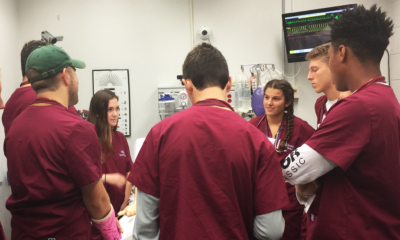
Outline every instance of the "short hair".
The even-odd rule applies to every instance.
[[[36,49],[40,46],[42,46],[51,45],[51,44],[41,40],[31,40],[33,41],[26,42],[23,47],[21,51],[21,66],[22,76],[24,77],[26,74],[25,68],[27,60],[30,54]]]
[[[326,43],[321,45],[320,45],[316,47],[310,52],[306,55],[306,60],[310,61],[309,60],[321,57],[324,61],[324,62],[328,63],[329,61],[328,50],[331,45],[331,43]]]
[[[183,65],[183,79],[190,79],[195,87],[200,90],[210,87],[218,86],[223,90],[228,82],[229,77],[229,73],[228,66],[226,60],[222,54],[218,49],[207,43],[203,43],[195,47],[192,51],[188,53]]]
[[[37,93],[39,93],[47,91],[55,91],[59,88],[60,73],[59,73],[55,75],[55,76],[41,80],[35,82],[31,84],[32,89]],[[26,76],[30,79],[40,75],[40,73],[35,69],[30,68],[26,72]],[[72,74],[72,70],[73,71],[71,67],[67,67],[68,74]]]
[[[363,5],[359,5],[352,10],[347,9],[339,18],[330,23],[331,30],[332,46],[336,51],[341,44],[350,49],[361,63],[368,61],[379,64],[383,56],[385,50],[389,43],[389,39],[393,34],[393,22],[381,8],[377,8],[376,3],[368,11]]]

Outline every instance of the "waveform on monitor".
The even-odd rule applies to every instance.
[[[290,35],[300,34],[317,32],[329,30],[331,29],[328,23],[322,23],[320,24],[316,24],[303,26],[295,27],[288,27],[287,30],[287,34]]]
[[[303,39],[317,38],[321,38],[320,37],[325,35],[317,34],[310,34],[312,35],[300,36],[289,36],[288,40],[293,41],[297,41]]]
[[[317,21],[329,20],[338,19],[338,16],[335,16],[332,14],[328,16],[309,18],[293,20],[287,20],[286,23],[288,25],[298,23],[310,22]]]

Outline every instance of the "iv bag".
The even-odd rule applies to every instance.
[[[237,92],[238,101],[238,106],[236,111],[241,112],[247,112],[252,109],[251,108],[251,99],[250,84],[249,77],[243,72],[236,74],[235,83],[235,92]]]
[[[261,86],[260,86],[253,92],[252,99],[252,108],[257,117],[258,116],[265,114],[265,109],[263,105],[264,95],[263,87]]]

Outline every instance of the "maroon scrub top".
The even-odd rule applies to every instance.
[[[75,107],[76,106],[69,106],[68,109],[68,111],[74,114],[79,117],[80,117],[80,116],[77,111]]]
[[[315,197],[307,213],[304,213],[302,225],[302,240],[307,239],[308,232],[312,232],[318,218],[318,213],[320,198],[321,194],[317,194],[316,199]],[[317,128],[322,123],[323,117],[327,113],[326,106],[327,99],[326,95],[322,95],[324,96],[319,97],[316,102],[315,105],[315,111],[317,118]],[[317,180],[321,183],[320,189],[317,191],[322,191],[323,185],[323,177],[321,177]]]
[[[318,205],[320,200],[320,195],[317,196],[319,197],[314,198],[313,202],[310,207],[307,213],[304,213],[302,223],[301,238],[299,239],[303,240],[307,239],[307,236],[308,232],[313,231],[312,229],[314,228],[317,220]],[[326,95],[322,95],[324,96],[319,97],[316,102],[315,105],[315,111],[317,118],[317,129],[320,124],[321,124],[324,114],[328,113],[327,112],[326,107],[327,98]],[[317,180],[322,183],[323,179],[323,177],[321,177]],[[324,185],[321,185],[319,191],[322,191],[322,186]]]
[[[37,97],[36,93],[31,86],[27,87],[23,87],[16,89],[9,99],[6,103],[6,106],[3,113],[2,120],[6,136],[8,132],[14,119],[34,101]],[[75,107],[71,105],[67,110],[70,111],[78,116],[79,116]]]
[[[82,187],[97,181],[101,178],[101,163],[100,146],[94,126],[88,122],[78,118],[57,102],[47,99],[37,99],[33,103],[47,103],[51,106],[28,106],[15,120],[5,140],[5,150],[12,193],[5,205],[12,215],[11,225],[12,229],[12,240],[46,239],[50,238],[61,239],[90,239],[91,227],[89,215],[83,203],[81,191]]]
[[[3,113],[2,120],[6,136],[9,131],[12,123],[15,118],[33,102],[36,98],[36,94],[32,87],[28,86],[28,87],[17,88],[6,103],[6,106]]]
[[[348,97],[339,101],[329,110],[325,119],[315,133],[306,143],[312,148],[330,160],[336,163],[338,167],[324,175],[324,185],[322,191],[316,196],[321,195],[316,225],[310,234],[310,239],[374,239],[400,239],[400,148],[400,107],[392,89],[388,86],[383,84],[384,78],[380,76]]]
[[[108,157],[106,161],[102,165],[102,174],[113,173],[119,173],[125,176],[131,170],[132,164],[129,147],[126,138],[121,132],[115,131],[112,134],[112,145],[114,149],[114,153]],[[120,208],[124,200],[125,196],[125,187],[119,188],[114,185],[109,184],[105,182],[105,187],[108,193],[116,214],[121,210]]]
[[[287,193],[289,197],[290,204],[284,207],[282,213],[285,220],[285,229],[283,235],[281,239],[284,240],[300,239],[302,219],[303,219],[304,205],[299,204],[295,192],[295,187],[289,183],[286,183]],[[287,145],[288,149],[287,152],[280,153],[276,152],[277,156],[278,156],[280,161],[283,161],[290,153],[290,152],[299,147],[307,141],[312,135],[315,131],[308,123],[297,117],[293,115],[293,131],[292,136]],[[269,138],[272,138],[272,134],[268,125],[266,115],[262,115],[252,119],[249,122],[256,127]],[[284,117],[281,124],[282,128],[280,136],[280,139],[282,142],[286,134],[286,118]]]
[[[327,99],[326,95],[322,95],[324,96],[319,97],[316,102],[315,105],[315,110],[317,118],[317,127],[320,123],[321,124],[323,117],[324,114],[326,114],[326,105]]]
[[[228,110],[210,106],[225,106],[229,104],[216,100],[208,99],[199,102],[187,109],[163,120],[151,129],[134,163],[128,180],[144,192],[160,199],[159,204],[160,239],[214,239],[218,240],[231,239],[253,239],[253,225],[254,217],[281,209],[289,203],[280,167],[279,160],[272,145],[265,136],[236,113]]]

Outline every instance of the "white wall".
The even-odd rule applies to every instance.
[[[391,68],[390,66],[391,72],[390,70],[391,78],[391,85],[399,101],[400,101],[400,0],[392,0],[392,8],[391,15],[394,21],[394,35],[391,39],[390,54],[390,62]]]
[[[19,85],[22,80],[22,76],[20,68],[20,61],[19,56],[21,48],[18,40],[19,38],[18,33],[19,27],[17,13],[17,6],[15,1],[5,0],[0,0],[0,31],[1,35],[0,42],[0,62],[2,89],[1,96],[6,103],[12,93]],[[4,229],[7,239],[11,239],[11,234],[10,222],[11,216],[9,212],[5,207],[5,203],[7,199],[11,194],[11,190],[7,183],[6,175],[7,171],[6,159],[3,152],[2,148],[5,136],[4,135],[4,130],[0,129],[0,144],[1,148],[0,155],[0,181],[3,183],[0,183],[0,220]],[[4,111],[0,111],[1,116]]]
[[[282,32],[281,19],[282,7],[281,1],[275,0],[273,5],[271,1],[257,0],[248,0],[244,1],[234,0],[194,0],[194,25],[195,35],[200,27],[205,25],[210,27],[212,31],[212,35],[210,39],[212,44],[219,49],[227,60],[230,74],[233,78],[236,73],[241,72],[240,65],[248,63],[269,63],[274,64],[278,69],[282,70]],[[196,36],[196,44],[202,43],[200,39]]]
[[[311,126],[316,127],[317,119],[315,113],[314,106],[316,99],[322,94],[316,94],[310,83],[307,79],[308,69],[308,62],[304,62],[300,63],[285,63],[287,71],[286,75],[294,76],[300,66],[300,74],[294,79],[295,85],[299,85],[299,92],[300,96],[295,105],[295,115],[308,122]],[[356,3],[357,4],[362,4],[368,8],[374,4],[376,4],[389,13],[391,13],[392,2],[388,0],[336,0],[335,2],[329,1],[305,0],[285,0],[286,13],[291,12],[305,11],[307,10],[337,6]],[[384,76],[388,76],[387,54],[385,52],[381,64],[381,71]],[[293,81],[293,79],[288,79],[289,81]],[[400,11],[396,14],[399,15]],[[398,51],[400,52],[400,46]],[[399,75],[397,79],[400,79]]]
[[[190,51],[189,30],[189,5],[187,0],[167,0],[161,1],[125,0],[112,1],[102,0],[80,0],[60,1],[38,0],[33,1],[25,0],[19,0],[19,15],[21,20],[20,33],[20,42],[40,38],[40,31],[47,30],[54,35],[64,35],[64,40],[56,44],[66,49],[71,57],[85,61],[88,66],[83,70],[77,70],[77,74],[80,81],[79,88],[79,102],[76,109],[88,109],[92,93],[92,69],[129,69],[131,97],[131,126],[132,138],[127,138],[132,148],[134,139],[146,136],[151,127],[159,121],[157,106],[157,86],[179,86],[176,76],[181,73],[181,67],[186,55]]]

